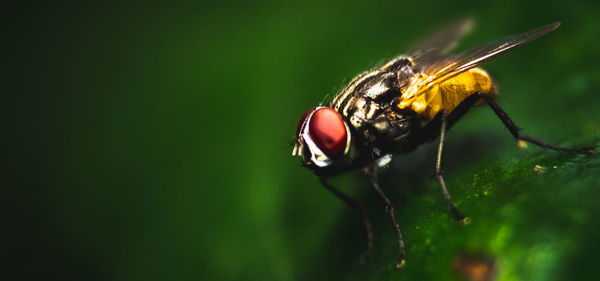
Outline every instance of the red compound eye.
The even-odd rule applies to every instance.
[[[313,107],[306,111],[301,117],[299,122],[297,126],[297,135],[301,134],[300,133],[300,130],[302,127],[307,118],[310,114],[311,113],[316,109]]]
[[[346,127],[340,115],[332,108],[323,107],[314,112],[309,122],[309,135],[316,145],[328,156],[336,156],[341,154],[346,150],[347,140],[348,137]]]

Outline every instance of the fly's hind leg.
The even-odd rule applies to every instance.
[[[546,148],[559,151],[578,153],[596,153],[595,147],[585,147],[579,148],[563,147],[550,144],[541,141],[521,134],[518,128],[502,109],[489,97],[482,93],[477,92],[463,100],[449,115],[442,111],[437,116],[421,129],[416,143],[421,143],[433,140],[439,135],[440,139],[436,161],[435,173],[436,177],[440,183],[444,197],[450,208],[455,219],[462,223],[469,223],[468,218],[460,214],[453,202],[447,190],[442,175],[441,164],[443,147],[446,131],[464,115],[478,101],[482,99],[486,102],[511,133],[515,139],[527,142]]]
[[[364,172],[368,177],[371,185],[380,197],[385,205],[385,211],[389,216],[392,224],[396,232],[397,236],[399,251],[396,267],[399,268],[403,267],[405,263],[405,247],[402,234],[398,224],[395,217],[395,211],[393,206],[391,202],[379,186],[377,178],[377,164],[365,168]]]
[[[447,130],[466,113],[475,103],[481,99],[483,99],[494,112],[499,119],[503,122],[504,126],[508,129],[515,139],[534,144],[544,148],[560,151],[579,153],[596,153],[596,147],[581,147],[577,148],[556,146],[521,134],[519,129],[503,110],[497,105],[493,99],[482,93],[478,92],[471,95],[461,102],[451,113],[446,116]],[[432,132],[441,125],[442,114],[438,114],[435,119],[431,121],[425,126],[420,141],[430,141],[436,137],[430,132]]]
[[[480,93],[477,93],[471,96],[479,97],[477,99],[481,98],[486,101],[486,102],[505,126],[511,133],[515,139],[531,143],[537,145],[541,147],[558,151],[572,152],[577,153],[595,153],[596,151],[595,147],[583,147],[579,148],[565,147],[558,146],[547,143],[541,141],[521,134],[519,129],[502,109],[496,104],[494,100],[484,94]]]
[[[360,264],[364,264],[368,255],[369,255],[372,249],[373,237],[370,220],[369,220],[366,209],[362,204],[351,198],[334,187],[327,182],[325,178],[320,178],[322,185],[326,187],[330,191],[340,199],[348,205],[356,210],[360,213],[364,226],[367,238],[367,244],[366,248],[362,254],[359,261]]]

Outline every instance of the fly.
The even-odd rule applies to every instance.
[[[553,150],[580,153],[595,153],[594,147],[574,148],[555,146],[521,134],[518,128],[494,100],[498,95],[496,84],[487,72],[477,66],[511,50],[528,43],[556,29],[561,23],[554,23],[520,34],[507,37],[472,49],[460,55],[448,55],[447,53],[470,27],[470,22],[466,21],[447,26],[432,35],[407,55],[395,58],[378,68],[364,72],[355,78],[326,106],[320,106],[307,110],[299,121],[293,155],[301,157],[303,165],[310,169],[317,175],[324,186],[349,205],[360,212],[367,235],[367,247],[361,258],[362,263],[372,248],[371,225],[363,206],[328,183],[327,178],[354,169],[362,169],[374,190],[382,200],[397,235],[398,245],[398,257],[396,265],[400,269],[405,263],[405,248],[401,231],[396,219],[393,205],[379,186],[377,179],[377,170],[391,161],[393,155],[407,153],[428,142],[439,140],[435,166],[435,174],[452,215],[460,224],[467,224],[469,219],[457,210],[446,187],[442,174],[442,155],[446,133],[473,105],[487,104],[517,141],[527,142]]]

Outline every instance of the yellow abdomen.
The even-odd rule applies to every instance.
[[[480,92],[492,98],[497,97],[497,90],[495,85],[487,73],[483,70],[479,68],[473,68],[446,80],[434,86],[430,89],[423,93],[411,103],[411,108],[426,120],[432,120],[439,112],[443,110],[450,114],[465,98],[477,92]]]

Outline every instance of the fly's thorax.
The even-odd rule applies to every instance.
[[[343,90],[339,92],[331,103],[331,107],[338,111],[342,116],[347,117],[353,114],[357,106],[363,106],[365,101],[367,103],[371,102],[375,104],[380,108],[384,108],[388,106],[392,100],[401,94],[400,89],[409,83],[410,76],[414,76],[412,69],[413,62],[408,57],[400,57],[392,60],[380,68],[362,73],[353,79]]]
[[[380,156],[384,154],[400,150],[405,150],[405,145],[414,129],[420,126],[420,122],[415,113],[411,111],[400,112],[395,110],[390,106],[364,124],[360,133],[360,139],[370,147],[374,153]]]
[[[379,69],[364,73],[351,81],[336,97],[331,103],[331,107],[337,111],[351,128],[358,145],[364,145],[372,148],[373,152],[377,153],[387,147],[399,142],[407,136],[414,123],[412,117],[394,110],[393,102],[401,95],[401,87],[407,85],[414,75],[412,68],[412,60],[402,57],[391,61]]]

